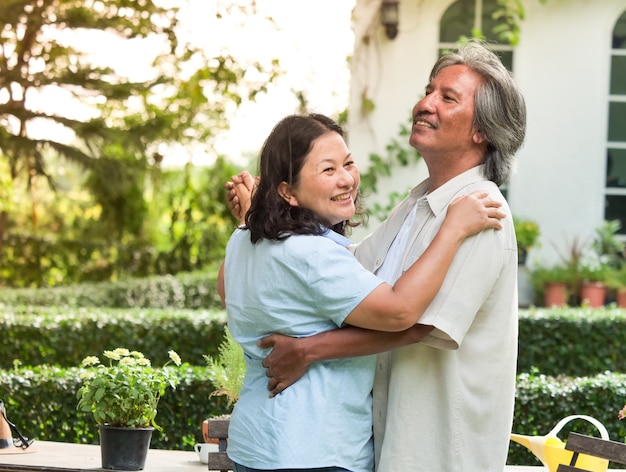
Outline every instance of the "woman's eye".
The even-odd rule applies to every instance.
[[[325,171],[322,171],[326,173],[334,171],[334,168],[330,167],[329,167],[323,170]]]
[[[349,161],[343,166],[347,167],[351,167],[355,165],[355,162],[353,161]]]

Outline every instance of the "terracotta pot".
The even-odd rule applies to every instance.
[[[207,419],[203,421],[202,426],[202,432],[203,438],[205,443],[214,444],[219,444],[219,438],[215,437],[210,437],[209,434],[209,429],[210,421],[211,420]]]
[[[105,469],[136,471],[144,469],[151,438],[154,428],[150,427],[146,428],[133,428],[115,427],[104,425],[99,426],[102,466]]]
[[[565,306],[567,303],[567,284],[563,282],[547,282],[544,287],[544,305],[548,307],[556,307]]]
[[[583,282],[581,289],[581,305],[585,305],[594,308],[596,308],[604,306],[606,295],[607,289],[606,285],[600,282]]]

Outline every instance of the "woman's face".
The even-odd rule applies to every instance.
[[[327,132],[315,140],[300,172],[298,185],[290,187],[285,181],[281,185],[281,194],[290,205],[306,208],[316,213],[333,225],[349,219],[355,214],[355,201],[360,180],[359,172],[343,138],[337,132]]]

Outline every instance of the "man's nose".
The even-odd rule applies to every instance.
[[[433,112],[434,108],[434,104],[433,95],[435,94],[428,94],[421,99],[414,107],[414,115],[415,115],[421,112]]]

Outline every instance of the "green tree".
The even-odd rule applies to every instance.
[[[157,222],[155,248],[158,254],[158,263],[157,272],[162,274],[183,271],[199,270],[224,257],[226,244],[236,225],[227,206],[226,191],[223,184],[230,179],[233,174],[237,173],[237,169],[223,158],[219,158],[212,167],[195,167],[188,163],[183,170],[170,170],[162,172],[159,185],[160,191],[154,198],[151,210],[156,214],[153,220]]]
[[[118,240],[141,236],[146,208],[144,188],[149,169],[160,164],[162,156],[158,151],[166,143],[204,142],[209,147],[218,132],[226,127],[228,112],[247,99],[253,99],[278,73],[277,62],[241,64],[227,53],[209,57],[200,49],[179,38],[178,8],[165,8],[151,0],[3,0],[0,4],[0,136],[0,159],[6,162],[10,182],[32,188],[38,179],[45,179],[53,190],[55,183],[48,168],[50,155],[55,155],[78,165],[90,173],[85,183],[101,207],[99,223],[105,227],[100,236]],[[92,41],[107,42],[122,56],[136,40],[159,45],[141,79],[124,75],[89,52],[86,45]],[[11,216],[3,194],[0,199],[0,248]],[[214,13],[218,19],[233,13],[232,9],[245,8],[244,15],[254,14],[254,0],[246,6],[224,4]],[[63,105],[53,109],[45,105],[49,97],[62,97]],[[43,124],[54,132],[43,135],[35,130]],[[137,56],[137,71],[146,58]],[[33,209],[32,227],[37,228],[36,213]],[[249,80],[251,70],[257,72],[255,81]],[[68,134],[73,137],[68,141],[61,138]]]

